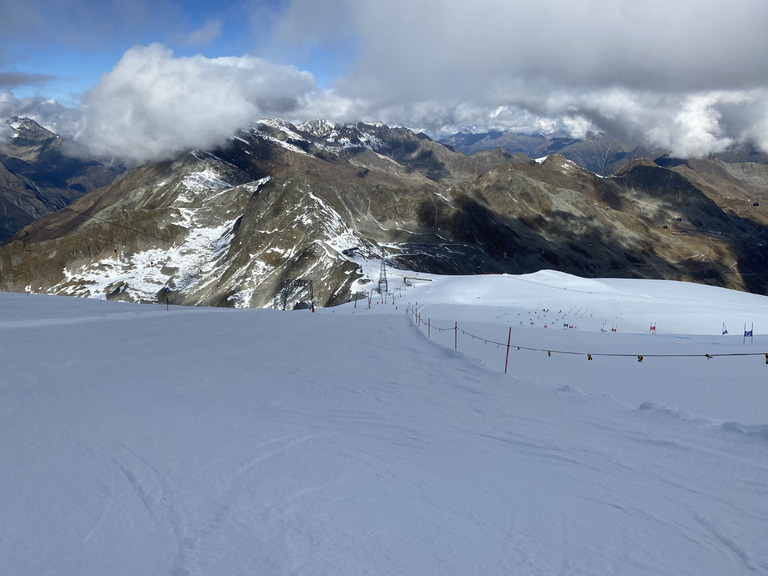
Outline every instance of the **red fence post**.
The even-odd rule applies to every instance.
[[[428,316],[428,338],[431,338],[431,320]]]
[[[454,330],[455,334],[455,351],[457,348],[457,322],[455,322],[455,326]]]
[[[506,351],[505,368],[504,373],[507,374],[508,360],[510,346],[511,338],[511,328],[510,326],[509,330],[507,348],[506,346]]]

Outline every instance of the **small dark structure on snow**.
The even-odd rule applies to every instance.
[[[281,308],[286,311],[289,301],[294,302],[293,309],[311,309],[314,313],[314,301],[313,284],[312,280],[300,279],[287,279],[281,295]]]

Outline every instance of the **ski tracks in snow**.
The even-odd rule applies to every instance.
[[[116,448],[111,450],[103,447],[102,449],[126,482],[135,499],[144,510],[153,527],[155,533],[164,532],[175,542],[176,556],[173,560],[171,574],[181,576],[198,573],[195,567],[197,542],[188,535],[189,522],[186,518],[186,512],[179,493],[164,474],[142,456],[121,442],[115,442]]]
[[[170,573],[176,576],[207,574],[205,566],[213,560],[207,556],[214,550],[219,556],[226,550],[230,555],[227,561],[233,568],[247,573],[248,567],[240,545],[226,542],[227,534],[245,530],[235,526],[242,518],[244,502],[253,502],[252,493],[258,492],[258,486],[270,472],[269,467],[264,465],[269,459],[284,456],[310,442],[321,439],[328,433],[318,431],[310,433],[286,434],[259,442],[249,450],[235,450],[209,462],[187,478],[180,477],[172,478],[174,472],[165,473],[146,458],[122,442],[113,441],[113,449],[100,447],[124,482],[123,494],[115,493],[114,475],[109,503],[102,512],[102,516],[83,542],[89,541],[112,508],[112,501],[119,499],[122,513],[135,524],[135,513],[128,512],[127,508],[139,506],[150,523],[155,536],[161,538],[164,534],[175,543],[176,554],[171,563]],[[282,494],[277,502],[262,502],[258,508],[247,513],[252,517],[259,516],[266,518],[276,510],[282,515],[288,512],[291,502],[310,497],[314,493],[339,482],[329,484],[311,485]],[[275,532],[276,528],[268,521],[259,525],[250,521],[251,529]],[[284,522],[273,518],[271,522]]]

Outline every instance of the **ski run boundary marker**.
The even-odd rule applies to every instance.
[[[506,352],[504,373],[507,374],[509,349],[537,352],[546,352],[549,357],[553,354],[580,356],[586,356],[588,360],[593,360],[593,357],[619,357],[636,358],[638,362],[642,362],[646,358],[682,358],[699,357],[709,359],[725,357],[765,356],[766,365],[768,365],[768,353],[762,352],[727,353],[658,353],[644,354],[576,351],[572,350],[559,350],[513,344],[511,340],[511,327],[509,328],[508,339],[506,343],[481,336],[470,332],[459,327],[458,322],[454,322],[453,326],[443,326],[435,325],[428,316],[425,322],[415,307],[408,306],[406,313],[412,316],[417,328],[426,325],[428,338],[431,338],[432,329],[441,332],[454,331],[454,349],[458,350],[458,333],[487,344],[495,345]]]

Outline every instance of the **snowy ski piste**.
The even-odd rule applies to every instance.
[[[194,308],[139,305],[34,294],[0,294],[0,574],[155,575],[537,575],[560,574],[727,575],[768,574],[768,297],[679,282],[579,278],[551,271],[519,276],[440,277],[389,270],[389,295],[375,294],[342,307],[300,311]]]

